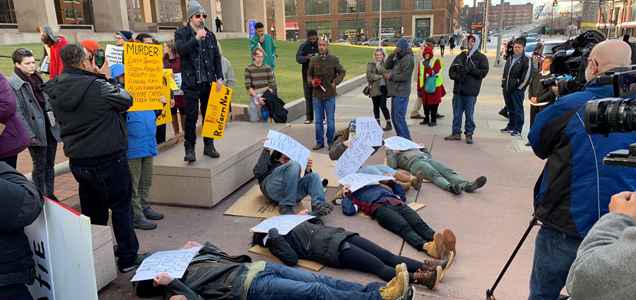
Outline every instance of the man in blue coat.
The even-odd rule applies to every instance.
[[[542,159],[547,159],[545,167],[535,186],[534,197],[534,215],[542,223],[536,239],[533,268],[530,283],[530,299],[558,299],[579,246],[582,240],[595,222],[608,211],[608,203],[612,195],[627,190],[636,190],[636,169],[603,165],[602,160],[609,152],[619,149],[625,149],[636,140],[636,133],[614,133],[606,137],[599,134],[587,134],[584,122],[585,105],[589,100],[611,97],[613,93],[612,85],[601,76],[614,69],[630,65],[631,50],[626,43],[616,40],[601,42],[594,47],[589,56],[586,72],[587,84],[583,90],[558,99],[554,104],[539,114],[530,131],[529,140],[536,155]]]

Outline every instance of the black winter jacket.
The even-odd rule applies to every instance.
[[[482,81],[487,75],[489,71],[489,65],[487,57],[477,50],[470,58],[467,58],[467,52],[460,53],[453,61],[449,70],[449,76],[454,82],[453,93],[463,96],[478,96],[480,92]]]
[[[222,61],[216,38],[214,34],[206,28],[207,34],[206,38],[200,41],[196,40],[195,33],[189,24],[178,29],[175,33],[175,46],[181,60],[182,76],[182,89],[187,90],[192,89],[196,89],[199,84],[209,84],[214,81],[223,79],[222,65]],[[198,82],[198,72],[205,72],[208,82]],[[199,59],[199,51],[200,47],[204,47],[205,51],[204,60]],[[204,68],[206,64],[209,68]]]
[[[99,157],[127,150],[127,128],[125,118],[122,113],[126,112],[132,104],[132,98],[126,91],[108,82],[105,77],[82,70],[70,67],[66,67],[61,75],[46,84],[44,90],[49,95],[52,108],[61,130],[61,135],[64,145],[64,151],[67,157],[74,159]]]
[[[40,214],[43,204],[43,198],[34,185],[21,174],[4,162],[0,162],[0,193],[2,201],[0,203],[0,286],[19,284],[31,284],[34,280],[34,266],[33,255],[27,237],[24,232],[24,228],[32,223]]]
[[[531,60],[527,56],[523,55],[513,63],[514,56],[510,56],[506,61],[506,63],[503,74],[502,82],[502,86],[504,93],[509,93],[515,90],[525,91],[530,83],[532,72],[532,65]]]
[[[328,266],[335,267],[340,267],[339,254],[344,242],[349,238],[358,234],[347,231],[339,227],[330,227],[306,221],[297,226],[286,235],[273,238],[270,236],[266,245],[274,255],[287,265],[293,266],[297,264],[298,259],[305,259],[315,261]],[[286,242],[290,247],[280,246]],[[278,251],[281,249],[289,249],[292,251]]]
[[[318,47],[317,42],[313,44],[307,41],[301,44],[300,43],[296,56],[296,62],[302,65],[302,78],[304,83],[308,82],[307,81],[307,73],[309,66],[310,58],[307,58],[308,55],[313,57],[314,55],[318,55]]]

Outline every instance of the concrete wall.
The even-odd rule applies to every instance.
[[[114,32],[122,30],[130,30],[129,21],[127,15],[127,7],[126,0],[111,0],[109,1],[93,1],[93,5],[94,25],[95,31],[102,32]]]
[[[242,0],[221,0],[222,16],[224,31],[229,32],[245,32],[246,22],[244,11],[244,4]]]
[[[55,9],[54,0],[20,0],[18,1],[13,1],[14,5],[16,18],[18,25],[18,30],[22,32],[36,32],[36,27],[44,25],[48,25],[56,31],[58,27],[58,23]]]
[[[244,23],[251,19],[253,19],[263,23],[266,29],[271,27],[267,23],[266,4],[266,0],[243,0],[245,13],[244,14]]]
[[[276,39],[278,40],[282,40],[282,41],[286,40],[285,19],[285,5],[284,7],[285,0],[275,0],[274,3],[275,19],[276,35]]]

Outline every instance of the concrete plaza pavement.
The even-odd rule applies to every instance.
[[[526,228],[532,212],[532,190],[543,164],[525,145],[525,140],[500,133],[499,129],[505,126],[505,120],[496,114],[503,104],[500,86],[501,68],[492,68],[477,99],[475,145],[446,141],[442,138],[450,133],[451,115],[452,82],[446,77],[445,85],[449,93],[442,103],[439,111],[447,117],[438,120],[438,127],[421,126],[414,120],[409,120],[411,133],[415,141],[425,145],[431,150],[434,158],[445,163],[470,180],[482,175],[489,177],[487,185],[476,193],[455,196],[429,183],[424,183],[417,201],[428,205],[418,212],[433,229],[451,228],[457,235],[457,257],[454,265],[436,290],[432,291],[417,285],[417,299],[485,299],[485,289],[490,286]],[[142,251],[167,250],[177,248],[189,240],[210,241],[231,254],[249,254],[255,261],[263,258],[247,252],[251,239],[250,228],[258,223],[260,219],[223,216],[224,211],[257,181],[253,180],[212,209],[155,206],[156,210],[165,214],[165,219],[158,222],[158,229],[151,231],[137,231]],[[417,259],[424,259],[424,254],[403,243],[402,239],[386,231],[371,219],[364,217],[345,217],[338,209],[324,220],[327,225],[343,227],[373,241],[394,252]],[[535,230],[527,240],[496,292],[497,299],[525,299],[528,294],[528,280],[531,267]],[[361,87],[337,98],[336,121],[339,129],[354,117],[372,115],[371,101],[361,93]],[[119,278],[100,292],[100,300],[137,299],[129,281],[133,274],[120,274]],[[362,283],[380,280],[373,276],[349,270],[339,270],[327,267],[320,273]],[[313,125],[303,125],[302,120],[295,120],[288,132],[309,147],[314,145]],[[370,161],[380,162],[385,158],[380,150]],[[335,189],[328,189],[328,200],[335,193]],[[449,66],[452,58],[447,55],[444,66]],[[411,104],[417,99],[412,93]]]

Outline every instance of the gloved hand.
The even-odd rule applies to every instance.
[[[328,215],[333,211],[334,207],[330,204],[323,202],[322,203],[312,204],[312,210],[310,214],[317,217],[320,217]]]
[[[320,78],[314,78],[311,83],[312,83],[312,86],[315,87],[319,87],[322,83]]]

